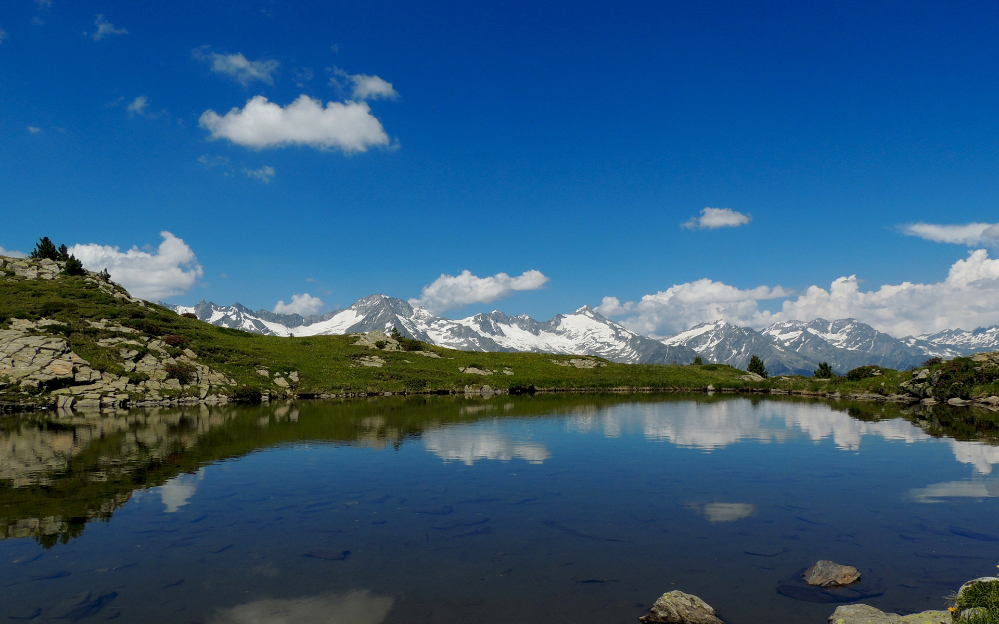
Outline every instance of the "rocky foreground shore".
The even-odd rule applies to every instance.
[[[905,615],[884,612],[867,604],[848,604],[839,606],[828,618],[829,624],[984,624],[997,621],[999,617],[999,577],[982,577],[965,583],[955,594],[951,601],[953,605],[947,610],[931,610]],[[725,624],[715,610],[699,597],[676,590],[663,594],[655,603],[649,613],[638,619],[643,624]],[[860,579],[860,573],[853,567],[840,565],[830,561],[819,561],[802,575],[806,585],[825,588],[836,587],[847,587]]]

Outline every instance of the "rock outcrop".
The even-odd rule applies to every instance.
[[[235,384],[224,375],[196,362],[197,355],[188,349],[175,356],[171,355],[167,344],[160,339],[147,337],[134,330],[107,320],[89,322],[93,329],[112,335],[97,342],[98,347],[117,350],[125,376],[98,370],[71,349],[66,339],[50,331],[64,326],[52,319],[29,320],[12,319],[9,329],[0,330],[0,390],[11,389],[29,393],[48,392],[55,400],[53,407],[64,409],[112,409],[129,405],[142,406],[201,403],[215,404],[227,402],[227,392]]]
[[[674,590],[664,594],[657,600],[648,614],[638,619],[644,624],[723,624],[716,614],[714,609],[697,596]]]

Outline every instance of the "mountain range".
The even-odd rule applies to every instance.
[[[588,306],[543,322],[524,315],[512,317],[498,311],[455,320],[438,317],[424,309],[385,295],[370,295],[345,308],[322,315],[304,316],[251,310],[241,305],[221,306],[203,301],[193,307],[162,304],[178,313],[193,313],[203,322],[268,335],[305,336],[356,333],[396,328],[407,336],[438,346],[469,351],[534,352],[592,355],[623,363],[689,363],[699,355],[705,363],[718,362],[745,369],[752,355],[761,356],[770,374],[811,374],[821,362],[828,362],[837,373],[870,364],[897,369],[916,367],[929,357],[951,358],[976,352],[999,349],[999,326],[968,331],[956,329],[925,335],[896,338],[853,319],[778,322],[760,331],[720,321],[702,323],[677,334],[659,339],[641,335],[604,317]]]

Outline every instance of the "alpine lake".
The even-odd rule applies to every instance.
[[[999,416],[965,409],[698,394],[669,396],[559,395],[472,397],[401,397],[118,412],[101,415],[41,413],[0,418],[0,622],[272,623],[297,624],[458,623],[633,623],[665,592],[675,588],[704,598],[728,624],[825,622],[839,602],[864,602],[887,612],[906,613],[945,608],[945,598],[970,578],[994,574],[999,558]],[[803,585],[801,572],[820,558],[858,567],[862,581],[847,588],[824,590]]]

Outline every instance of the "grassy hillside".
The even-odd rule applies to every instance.
[[[927,366],[922,390],[911,388],[915,373],[866,366],[862,374],[826,379],[796,376],[746,382],[744,372],[725,365],[621,365],[594,357],[525,353],[489,353],[457,351],[384,336],[320,336],[297,338],[267,336],[218,327],[130,297],[123,288],[92,273],[75,276],[60,273],[52,279],[32,278],[30,269],[36,265],[22,260],[19,267],[0,257],[0,311],[0,331],[15,326],[18,319],[51,321],[25,330],[31,338],[60,338],[93,369],[121,382],[119,392],[135,401],[149,395],[148,376],[137,370],[133,363],[147,354],[160,358],[177,384],[155,390],[158,398],[204,397],[205,388],[186,378],[185,369],[198,365],[219,372],[228,379],[211,390],[232,397],[252,398],[262,393],[305,396],[398,393],[444,393],[474,391],[485,385],[505,391],[635,390],[665,391],[714,389],[821,395],[863,395],[979,399],[999,394],[999,354],[973,356]],[[46,381],[37,388],[25,388],[4,375],[4,354],[0,352],[0,404],[51,404],[62,380]],[[122,331],[139,340],[126,345],[111,342],[124,339]]]
[[[484,385],[515,392],[534,388],[551,390],[641,388],[661,390],[746,387],[742,371],[723,365],[692,366],[630,365],[612,363],[595,357],[586,357],[582,369],[570,363],[574,356],[527,353],[487,353],[455,351],[406,340],[401,344],[391,339],[373,344],[358,344],[359,336],[320,336],[300,338],[265,336],[216,326],[179,315],[157,305],[131,300],[123,289],[112,284],[102,284],[91,274],[83,276],[60,275],[53,280],[27,279],[7,271],[0,275],[0,329],[9,328],[13,319],[52,319],[56,324],[38,327],[32,334],[65,337],[73,351],[99,371],[132,378],[136,376],[126,370],[118,346],[102,346],[99,342],[121,335],[112,330],[91,325],[106,319],[152,340],[170,336],[176,345],[166,347],[171,356],[179,357],[186,349],[196,354],[196,362],[218,370],[234,381],[233,392],[237,388],[303,395],[400,392],[459,392]],[[22,402],[31,398],[12,386],[0,390],[0,399]],[[276,381],[279,376],[287,388]]]

